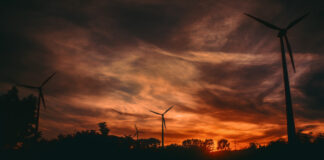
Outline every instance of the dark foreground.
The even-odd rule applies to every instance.
[[[266,146],[251,145],[251,147],[246,149],[235,151],[226,151],[210,152],[204,148],[196,146],[170,145],[163,149],[153,144],[146,145],[140,144],[130,138],[111,136],[96,136],[84,138],[71,138],[66,137],[59,140],[45,141],[35,142],[18,149],[1,150],[0,154],[0,160],[19,160],[27,159],[36,160],[45,160],[80,159],[100,159],[127,160],[131,159],[140,160],[151,160],[155,159],[162,160],[219,160],[275,160],[282,159],[291,160],[296,159],[311,160],[313,159],[324,160],[324,147],[323,142],[318,142],[298,144],[292,146],[288,145],[283,141],[275,141]]]

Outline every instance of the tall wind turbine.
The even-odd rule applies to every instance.
[[[44,109],[46,109],[45,99],[44,96],[43,92],[43,88],[45,85],[56,73],[54,73],[42,82],[40,86],[33,86],[22,84],[17,84],[18,86],[30,89],[37,90],[38,92],[37,110],[36,120],[35,133],[34,132],[35,136],[36,136],[38,132],[39,121],[40,107],[42,102]]]
[[[162,119],[162,139],[161,137],[162,141],[162,148],[164,148],[164,129],[166,129],[166,127],[164,115],[175,106],[173,106],[169,107],[164,113],[161,114],[161,113],[154,112],[156,111],[148,110],[151,112],[158,115],[161,115]]]
[[[283,39],[285,39],[285,40],[290,57],[292,64],[292,65],[294,72],[296,72],[295,67],[292,51],[287,35],[287,31],[298,23],[307,16],[310,14],[308,13],[300,17],[293,21],[285,28],[281,28],[274,25],[270,23],[253,16],[245,13],[245,15],[259,22],[272,29],[279,31],[277,37],[281,38],[280,39],[281,50],[282,56],[282,60],[283,74],[285,91],[286,107],[287,128],[288,138],[288,143],[294,143],[296,140],[296,136],[294,119],[293,112],[291,97],[290,89],[289,80],[286,61],[285,50]]]

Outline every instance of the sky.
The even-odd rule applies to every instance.
[[[139,138],[161,137],[161,118],[147,110],[152,110],[161,113],[172,105],[176,106],[165,115],[166,123],[165,144],[180,143],[186,139],[197,138],[202,139],[211,138],[216,141],[224,137],[233,143],[235,140],[241,147],[251,142],[264,143],[281,138],[286,138],[286,120],[280,48],[277,32],[266,27],[247,17],[242,13],[249,13],[284,28],[292,21],[310,11],[310,15],[287,32],[294,53],[296,73],[293,72],[291,64],[287,58],[296,128],[305,132],[319,133],[324,131],[324,47],[323,43],[324,35],[324,3],[320,0],[296,1],[280,0],[179,0],[175,1],[149,0],[110,0],[106,1],[64,0],[50,1],[34,0],[28,1],[6,0],[0,2],[1,15],[0,38],[0,93],[4,94],[13,86],[12,81],[37,86],[54,72],[58,73],[43,87],[48,109],[41,108],[40,123],[40,130],[46,139],[54,138],[59,134],[69,134],[79,130],[98,129],[97,123],[106,122],[112,134],[120,136],[135,134],[134,124],[142,131]],[[21,97],[37,93],[19,87]]]

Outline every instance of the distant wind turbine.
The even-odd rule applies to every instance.
[[[293,57],[292,50],[290,44],[288,40],[287,34],[286,34],[288,30],[294,26],[307,16],[310,14],[308,13],[300,17],[293,21],[285,28],[281,28],[274,25],[270,23],[253,16],[249,14],[245,13],[245,15],[259,22],[272,29],[279,31],[278,35],[276,36],[280,38],[281,51],[282,55],[282,65],[283,69],[284,85],[285,89],[286,107],[287,128],[288,138],[288,143],[294,143],[296,140],[296,136],[294,119],[293,112],[291,97],[290,89],[289,80],[286,61],[285,50],[283,39],[284,37],[292,64],[292,66],[295,73],[296,71]]]
[[[136,139],[138,142],[139,133],[143,133],[144,132],[140,132],[137,127],[135,123],[135,132],[134,137],[135,135],[137,139]]]
[[[36,124],[35,131],[35,136],[37,135],[38,131],[39,122],[40,106],[42,102],[44,109],[46,109],[45,99],[44,96],[43,92],[43,88],[45,85],[56,73],[54,73],[50,76],[44,81],[43,82],[40,86],[33,86],[22,84],[15,83],[17,84],[15,85],[22,87],[30,89],[37,90],[38,92],[37,110]]]
[[[162,148],[164,148],[164,129],[166,129],[166,127],[164,115],[175,106],[173,106],[169,107],[164,113],[161,114],[161,113],[154,112],[156,111],[148,110],[151,112],[158,115],[161,115],[162,119],[162,139],[161,137],[162,141]]]

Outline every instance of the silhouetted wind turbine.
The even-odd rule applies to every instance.
[[[163,114],[155,112],[151,110],[148,110],[151,112],[158,115],[161,115],[162,119],[162,139],[161,137],[162,141],[162,148],[164,148],[164,129],[166,129],[166,127],[164,115],[175,106],[173,106],[169,107],[164,113],[161,113]]]
[[[284,37],[290,57],[292,64],[292,65],[294,72],[296,72],[295,67],[292,51],[290,44],[288,40],[287,34],[286,34],[288,30],[298,23],[307,16],[310,14],[308,13],[293,21],[285,28],[281,28],[274,25],[270,23],[253,16],[245,13],[245,15],[259,22],[272,29],[279,31],[278,35],[276,36],[280,38],[281,51],[282,55],[282,61],[283,73],[285,90],[286,106],[286,111],[288,138],[288,143],[294,143],[296,139],[295,126],[293,112],[291,97],[290,89],[289,80],[286,61],[285,50],[284,46],[283,37]]]
[[[139,133],[143,133],[144,132],[140,132],[137,127],[135,123],[135,132],[134,136],[136,136],[138,142]]]
[[[46,107],[45,100],[43,92],[43,88],[45,85],[56,73],[53,73],[53,74],[43,81],[43,83],[39,86],[33,86],[22,84],[18,84],[17,82],[17,86],[18,86],[30,89],[36,90],[38,91],[38,95],[37,110],[36,124],[35,129],[35,136],[37,135],[38,131],[39,122],[40,106],[42,102],[44,108],[46,109]]]

